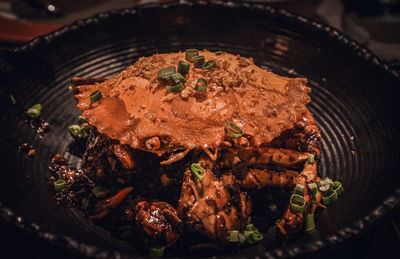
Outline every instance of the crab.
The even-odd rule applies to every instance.
[[[311,89],[307,87],[305,78],[290,78],[279,76],[255,65],[253,60],[222,52],[215,53],[204,50],[194,54],[203,57],[206,62],[202,67],[193,57],[182,52],[156,55],[141,58],[122,72],[108,79],[96,79],[74,78],[71,89],[78,102],[78,107],[92,128],[84,158],[83,166],[92,172],[97,165],[102,165],[102,173],[94,173],[94,177],[102,177],[115,174],[119,177],[133,177],[146,167],[146,160],[159,165],[157,171],[173,172],[181,175],[182,182],[176,215],[172,206],[158,202],[140,202],[136,207],[136,221],[150,237],[155,235],[154,229],[144,219],[155,211],[168,209],[164,217],[180,226],[180,218],[187,230],[200,232],[212,239],[224,242],[228,241],[230,231],[238,230],[251,220],[251,198],[246,190],[274,187],[279,188],[295,188],[298,184],[305,187],[306,210],[302,213],[293,212],[288,208],[276,226],[282,234],[288,235],[300,229],[306,213],[314,211],[319,202],[311,203],[308,191],[307,184],[317,181],[317,162],[320,153],[318,143],[321,137],[314,118],[306,106],[311,100],[309,96]],[[164,233],[167,244],[171,245],[179,235],[179,227],[172,232],[163,228],[156,231],[158,236]],[[191,170],[194,163],[205,171],[200,178]],[[181,70],[182,66],[189,67],[187,71]],[[183,73],[174,77],[172,73]],[[149,174],[148,181],[153,179]]]
[[[151,238],[154,242],[158,242],[167,246],[170,246],[176,242],[182,234],[183,225],[182,222],[173,206],[165,202],[157,202],[141,201],[137,203],[135,208],[136,214],[136,223],[138,227],[145,235],[147,237]]]

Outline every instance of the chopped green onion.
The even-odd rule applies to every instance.
[[[323,179],[319,182],[316,183],[320,185],[318,186],[325,185],[329,185],[333,184],[333,181],[329,178],[327,177]]]
[[[32,108],[38,110],[40,113],[42,109],[42,108],[41,104],[36,104],[31,107]]]
[[[328,191],[329,191],[330,187],[331,187],[330,184],[325,184],[327,185],[322,185],[319,187],[319,191],[323,192],[324,193]]]
[[[295,188],[295,193],[300,195],[303,196],[304,196],[305,189],[304,185],[300,184],[297,184]]]
[[[337,181],[336,181],[334,182],[333,183],[333,190],[336,191],[336,192],[338,196],[342,194],[344,191],[344,189],[341,183]]]
[[[238,138],[242,136],[243,133],[241,129],[237,126],[231,122],[228,122],[225,126],[225,132],[229,135],[234,138]]]
[[[97,90],[93,92],[90,95],[90,99],[91,103],[94,103],[100,100],[101,98],[102,100],[103,95],[102,97],[102,92],[99,90]]]
[[[205,174],[205,169],[200,166],[200,165],[196,163],[192,163],[191,168],[191,170],[194,175],[197,179],[201,181],[204,178]]]
[[[303,213],[305,209],[306,201],[304,197],[297,194],[293,194],[290,199],[290,210],[291,208],[292,212]]]
[[[71,125],[68,128],[68,129],[70,133],[73,137],[77,137],[77,139],[80,135],[81,129],[79,125],[75,124]]]
[[[175,73],[171,75],[170,78],[173,82],[175,84],[182,83],[180,82],[185,83],[186,81],[186,79],[179,73]]]
[[[245,237],[247,241],[249,237],[253,231],[251,230],[245,230],[244,229],[243,234]]]
[[[229,238],[229,242],[239,242],[239,231],[235,230],[231,231],[228,233],[230,234]]]
[[[189,73],[190,66],[187,62],[181,61],[179,61],[178,66],[178,72],[184,76],[185,75]]]
[[[29,118],[34,119],[39,118],[41,113],[42,108],[41,104],[36,104],[34,105],[27,110],[26,113]]]
[[[310,164],[314,164],[315,160],[315,158],[314,154],[308,154],[307,162]]]
[[[10,98],[13,105],[17,104],[16,103],[16,101],[13,95],[14,94],[10,94]]]
[[[169,67],[162,69],[158,71],[158,79],[162,80],[166,80],[170,79],[170,77],[171,75],[176,73],[176,67],[174,66],[169,66]]]
[[[216,67],[216,61],[214,60],[210,60],[206,62],[203,64],[203,69],[206,70],[210,70]]]
[[[308,188],[309,188],[311,193],[314,195],[317,193],[318,189],[318,187],[316,183],[310,183],[309,185],[308,183]]]
[[[277,211],[278,208],[276,204],[270,204],[268,207],[268,208],[270,212],[274,212]]]
[[[314,229],[315,229],[314,214],[307,214],[305,218],[305,231],[308,232]]]
[[[81,115],[78,116],[79,120],[81,120],[83,122],[87,122],[87,119]]]
[[[338,198],[338,196],[336,191],[332,191],[329,195],[324,196],[323,194],[322,198],[322,202],[326,205],[329,205],[336,201]]]
[[[217,55],[221,55],[222,53],[222,51],[216,51],[215,54]]]
[[[248,243],[252,244],[260,241],[263,239],[263,235],[258,231],[252,231],[248,237],[247,238]]]
[[[204,63],[205,63],[205,61],[204,56],[197,56],[195,57],[194,57],[193,61],[195,69],[196,68],[202,68]]]
[[[27,114],[29,118],[34,119],[39,118],[40,116],[40,111],[36,110],[38,109],[29,108],[26,112],[26,114]]]
[[[182,83],[178,83],[178,84],[172,86],[168,86],[167,88],[167,92],[170,93],[174,92],[178,92],[184,89],[183,85]]]
[[[60,190],[64,189],[65,185],[66,185],[66,181],[61,179],[54,182],[54,187],[55,191],[62,191]]]
[[[196,49],[189,49],[185,50],[185,56],[186,60],[193,61],[194,57],[198,56],[199,55],[199,51]]]
[[[88,137],[90,128],[88,127],[81,128],[79,125],[75,124],[68,126],[68,129],[71,135],[75,138],[86,138]]]
[[[253,224],[249,223],[251,224],[247,224],[245,227],[245,230],[250,231],[258,231],[258,227],[257,229]]]
[[[159,248],[157,247],[151,247],[149,250],[149,256],[152,257],[162,257],[164,254],[165,248],[164,246]]]
[[[79,137],[84,139],[88,137],[89,135],[90,128],[87,126],[88,127],[81,128],[80,131]]]
[[[208,84],[206,80],[207,79],[201,78],[200,77],[197,81],[195,89],[200,92],[206,91]]]
[[[103,187],[99,186],[97,186],[92,189],[92,193],[98,198],[105,198],[107,196],[106,192],[105,192]]]

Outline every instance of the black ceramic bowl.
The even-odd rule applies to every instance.
[[[79,112],[74,99],[68,90],[71,77],[106,77],[121,71],[140,57],[162,52],[170,52],[193,48],[225,51],[253,58],[257,64],[283,76],[303,76],[309,79],[309,84],[312,88],[310,109],[315,116],[323,135],[322,146],[322,157],[319,167],[319,174],[339,180],[344,184],[345,191],[340,200],[326,210],[319,210],[316,216],[319,235],[315,236],[303,234],[292,240],[277,242],[267,237],[261,245],[241,250],[239,254],[251,256],[293,256],[334,247],[362,233],[384,217],[399,203],[400,158],[400,117],[396,110],[400,101],[400,77],[384,65],[370,52],[332,28],[281,10],[275,10],[263,5],[211,2],[156,4],[105,13],[75,23],[43,37],[39,38],[12,52],[2,52],[0,58],[1,98],[0,160],[2,167],[0,178],[1,216],[38,236],[87,256],[110,257],[139,255],[133,247],[111,236],[108,232],[92,223],[77,210],[57,205],[49,178],[50,174],[47,168],[50,158],[57,153],[64,154],[73,165],[79,166],[80,159],[71,153],[72,138],[67,131],[67,126],[74,123]],[[43,118],[50,122],[50,132],[41,139],[35,131],[22,121],[21,111],[37,103],[41,103],[43,107]],[[38,153],[30,158],[16,150],[21,142],[30,142]],[[10,102],[11,93],[15,97],[16,105]]]

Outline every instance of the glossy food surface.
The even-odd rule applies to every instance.
[[[400,158],[400,117],[396,112],[400,98],[399,77],[388,70],[373,54],[334,29],[292,14],[267,8],[256,4],[200,3],[196,4],[184,4],[154,5],[107,13],[78,22],[59,31],[34,41],[14,52],[0,54],[1,96],[0,160],[2,165],[0,184],[1,215],[38,236],[86,255],[107,258],[119,256],[126,257],[138,254],[131,246],[111,236],[103,229],[96,227],[77,210],[65,208],[56,204],[47,166],[52,156],[57,153],[65,154],[72,164],[79,165],[79,150],[67,130],[68,126],[75,123],[80,111],[68,89],[72,77],[108,77],[119,72],[142,57],[158,53],[169,53],[190,48],[205,49],[212,51],[222,50],[246,57],[254,57],[255,64],[283,76],[307,78],[312,89],[309,109],[314,115],[322,135],[320,174],[341,181],[345,189],[342,199],[327,210],[316,216],[319,236],[301,235],[295,239],[282,242],[266,238],[259,247],[241,250],[237,253],[248,256],[290,256],[318,251],[328,252],[336,246],[372,227],[399,203]],[[50,124],[50,131],[42,140],[33,129],[23,122],[22,112],[36,103],[42,103],[42,115]],[[30,142],[36,150],[36,155],[30,158],[16,150],[24,142]],[[10,101],[11,93],[17,102],[15,106]]]

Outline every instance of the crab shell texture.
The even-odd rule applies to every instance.
[[[246,145],[253,147],[268,146],[279,138],[282,133],[298,128],[303,129],[316,124],[306,106],[311,100],[309,96],[311,89],[307,87],[305,78],[289,78],[276,75],[255,65],[253,60],[224,52],[218,54],[205,50],[198,53],[207,60],[215,60],[217,66],[212,69],[194,68],[193,63],[185,60],[185,52],[158,54],[142,58],[122,72],[106,80],[77,86],[75,96],[78,101],[78,107],[90,124],[103,134],[133,148],[154,153],[160,156],[179,150],[208,149],[217,150],[222,144],[233,140],[225,130],[226,122],[231,122],[242,129]],[[179,60],[190,63],[189,73],[185,75],[184,89],[179,92],[168,93],[168,86],[174,84],[169,80],[158,80],[157,71],[170,66],[178,67]],[[199,77],[207,80],[208,86],[205,92],[196,91],[196,84]],[[91,103],[90,94],[99,89],[103,97],[99,101]]]

